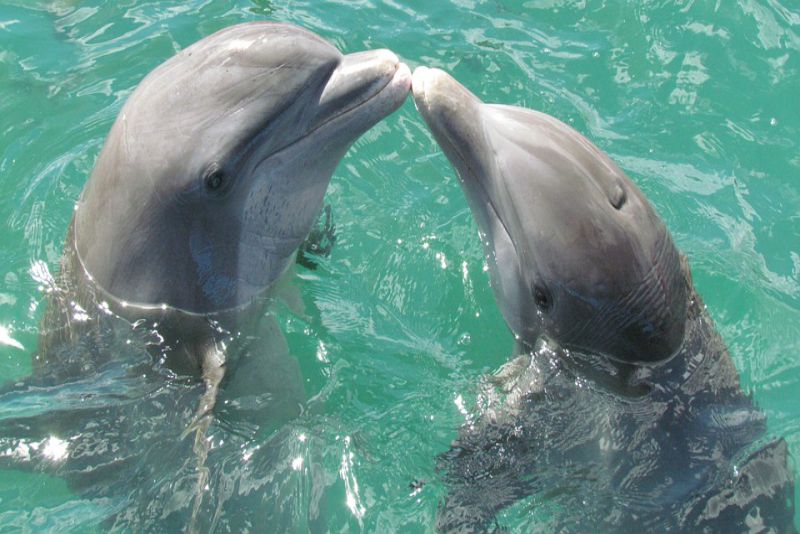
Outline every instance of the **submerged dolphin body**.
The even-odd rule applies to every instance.
[[[451,491],[439,514],[438,527],[443,530],[485,529],[498,512],[530,494],[554,531],[695,531],[734,532],[765,529],[793,532],[794,480],[787,466],[787,449],[783,439],[764,445],[765,418],[740,388],[737,372],[692,283],[689,268],[659,217],[633,182],[599,149],[570,127],[545,114],[516,107],[486,104],[441,70],[420,67],[412,78],[415,104],[456,171],[482,236],[496,300],[508,325],[517,338],[519,356],[493,377],[507,395],[501,400],[496,397],[476,424],[465,426],[440,464]]]
[[[353,141],[402,104],[410,89],[410,72],[391,51],[377,50],[344,55],[314,33],[289,25],[259,22],[228,27],[184,49],[145,77],[120,111],[80,198],[66,240],[61,273],[52,284],[33,376],[6,389],[0,398],[2,409],[3,461],[54,461],[63,475],[86,495],[102,499],[121,487],[127,501],[107,505],[122,529],[179,528],[187,522],[195,529],[200,506],[210,510],[202,519],[208,528],[226,524],[219,512],[236,482],[208,490],[227,474],[209,469],[211,412],[222,389],[231,403],[225,410],[253,416],[249,423],[257,428],[290,419],[301,412],[305,397],[297,363],[290,355],[275,321],[264,313],[318,216],[331,175]],[[262,473],[240,489],[257,502],[269,477]],[[41,437],[61,443],[56,459]],[[215,505],[202,501],[207,490]],[[153,491],[124,488],[138,484]]]

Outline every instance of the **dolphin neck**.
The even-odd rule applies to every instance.
[[[91,288],[92,300],[98,304],[106,303],[112,311],[123,317],[136,319],[150,317],[158,317],[166,315],[179,315],[191,320],[225,323],[227,317],[237,317],[256,307],[263,308],[271,298],[274,284],[263,288],[244,302],[227,308],[206,312],[198,312],[189,310],[164,302],[138,302],[118,297],[104,287],[99,281],[95,279],[81,257],[77,241],[77,235],[75,229],[75,218],[69,226],[61,269],[71,277],[72,284],[80,288]],[[293,262],[289,262],[286,269],[275,280],[280,280]],[[257,303],[264,303],[264,306],[256,306]]]
[[[570,374],[590,381],[598,387],[616,395],[631,398],[647,396],[671,396],[683,392],[690,394],[707,393],[719,398],[741,396],[738,376],[725,344],[716,329],[701,298],[692,285],[690,275],[687,274],[688,296],[683,340],[675,353],[668,359],[652,363],[627,363],[613,360],[603,355],[571,351],[547,340],[549,358],[556,357],[557,365]],[[540,356],[540,345],[534,346],[518,341],[515,354],[529,353],[535,357]]]
[[[40,351],[43,359],[49,358],[49,352],[65,344],[74,344],[85,334],[91,337],[94,332],[111,330],[118,331],[120,336],[137,338],[142,336],[130,332],[150,332],[152,340],[146,343],[148,351],[178,375],[198,375],[201,365],[196,356],[198,348],[217,342],[227,343],[238,336],[240,331],[247,331],[249,326],[260,320],[270,300],[268,294],[255,298],[240,306],[207,314],[194,313],[166,305],[139,305],[124,302],[110,294],[93,279],[80,259],[74,242],[74,223],[69,226],[56,286],[49,296],[43,323]],[[84,317],[78,324],[73,318],[78,309]]]

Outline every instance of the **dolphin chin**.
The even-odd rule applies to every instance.
[[[572,128],[550,116],[523,108],[485,104],[441,69],[418,68],[412,75],[414,103],[456,172],[481,233],[496,301],[518,342],[518,356],[492,377],[506,395],[487,393],[488,405],[475,421],[462,427],[450,451],[438,459],[449,493],[436,519],[441,531],[484,531],[498,511],[534,493],[552,518],[547,531],[618,531],[737,532],[752,522],[751,511],[758,510],[759,529],[792,532],[794,484],[782,438],[753,451],[766,432],[765,417],[739,386],[738,373],[693,284],[686,259],[678,252],[666,228],[637,186],[598,148]]]

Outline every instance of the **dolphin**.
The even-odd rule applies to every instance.
[[[410,72],[390,50],[378,50],[344,55],[314,33],[286,24],[255,22],[228,27],[188,47],[146,76],[126,102],[109,134],[77,206],[67,240],[63,271],[77,292],[91,291],[90,305],[100,301],[131,322],[148,319],[158,323],[166,344],[183,345],[177,358],[172,349],[170,364],[180,371],[196,371],[215,383],[227,360],[219,345],[219,332],[237,332],[254,315],[258,317],[311,230],[333,172],[348,148],[361,134],[401,105],[410,89]]]
[[[28,461],[43,455],[46,448],[29,447],[36,426],[56,431],[67,450],[58,458],[73,487],[94,488],[94,496],[120,482],[120,465],[149,464],[144,479],[163,477],[156,462],[137,459],[155,446],[163,451],[187,436],[194,436],[196,488],[189,530],[194,530],[209,475],[207,433],[220,388],[230,397],[248,397],[255,426],[288,419],[300,413],[305,399],[297,362],[289,356],[276,322],[265,313],[292,270],[296,254],[316,222],[332,174],[354,140],[402,105],[410,89],[411,71],[388,49],[345,54],[312,32],[285,23],[255,22],[230,26],[191,45],[150,72],[127,99],[109,133],[78,202],[67,234],[60,273],[47,284],[49,299],[33,376],[5,392],[6,406],[25,405],[25,395],[66,384],[55,396],[63,404],[37,414],[4,410],[4,436],[19,432],[18,439],[2,441]],[[203,393],[192,395],[177,387],[158,385],[160,379],[182,380],[202,377]],[[138,429],[130,436],[118,427],[125,404],[141,400],[124,418]],[[156,370],[127,347],[132,340],[156,358]],[[158,430],[140,428],[144,417],[164,423]],[[187,420],[186,399],[193,399],[195,415]],[[86,378],[94,375],[93,392],[85,393]],[[144,373],[156,381],[132,381]],[[115,365],[126,356],[135,363]]]
[[[737,371],[695,288],[686,258],[678,251],[667,228],[637,186],[606,154],[568,125],[544,113],[512,106],[485,104],[451,76],[438,69],[418,67],[413,74],[413,97],[417,108],[455,170],[479,229],[496,301],[517,342],[516,357],[489,380],[497,386],[487,389],[488,406],[474,424],[464,425],[450,451],[440,456],[440,466],[451,491],[439,511],[437,527],[443,531],[487,529],[497,513],[523,497],[534,496],[539,519],[555,531],[693,531],[737,532],[749,529],[792,532],[794,489],[784,440],[765,443],[766,419],[740,387]]]

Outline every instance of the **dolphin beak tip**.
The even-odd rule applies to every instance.
[[[412,74],[410,69],[406,63],[400,62],[396,73],[395,78],[399,80],[406,88],[407,92],[411,90],[412,86]]]

